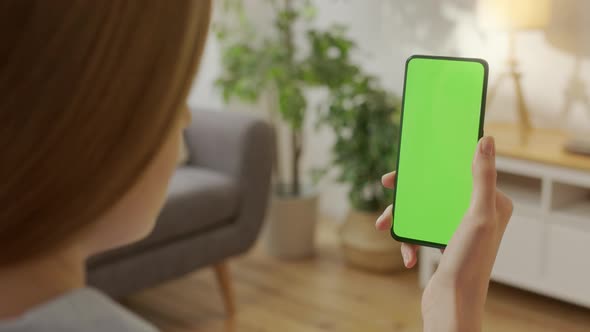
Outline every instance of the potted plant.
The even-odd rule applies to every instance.
[[[374,222],[386,207],[392,203],[392,192],[381,185],[381,176],[394,168],[396,164],[398,135],[399,99],[381,87],[377,79],[365,73],[350,60],[349,54],[357,46],[343,35],[341,30],[334,30],[321,37],[320,41],[331,40],[338,40],[338,61],[336,66],[339,74],[325,75],[319,76],[332,78],[331,82],[325,82],[331,91],[320,116],[320,124],[332,128],[336,138],[332,150],[332,159],[329,168],[316,172],[316,177],[325,175],[328,169],[338,171],[337,180],[350,186],[348,195],[351,209],[340,231],[340,237],[345,259],[352,265],[370,270],[383,272],[397,269],[403,266],[399,251],[400,245],[391,239],[390,235],[375,231]],[[313,52],[317,64],[323,66],[332,51],[328,48],[316,47]],[[321,72],[319,68],[312,72]]]
[[[312,255],[314,251],[314,240],[318,196],[316,191],[302,183],[301,159],[303,152],[303,125],[307,108],[307,102],[304,90],[315,83],[310,80],[311,75],[308,69],[308,55],[304,54],[295,46],[294,24],[307,22],[312,19],[314,10],[309,1],[269,0],[274,16],[271,33],[256,30],[245,13],[242,0],[225,0],[223,4],[225,22],[217,23],[215,29],[222,48],[222,73],[216,82],[226,102],[233,98],[246,102],[254,103],[263,98],[270,98],[273,111],[279,112],[282,122],[289,130],[288,139],[289,174],[284,174],[282,167],[275,167],[275,185],[270,214],[265,233],[266,246],[272,255],[284,258],[300,258]],[[275,126],[278,130],[283,127]]]
[[[349,184],[349,200],[351,209],[340,233],[341,242],[345,258],[352,265],[374,271],[384,272],[394,270],[403,266],[400,253],[400,245],[387,234],[375,231],[374,222],[388,205],[392,203],[392,192],[382,186],[380,179],[382,175],[392,170],[396,164],[396,154],[398,127],[397,119],[399,114],[398,99],[380,87],[373,77],[360,75],[357,79],[331,95],[329,106],[322,119],[327,124],[333,129],[336,135],[336,141],[332,148],[333,157],[331,165],[339,171],[338,181]]]
[[[393,240],[374,231],[372,225],[381,210],[391,203],[391,193],[380,186],[380,176],[395,166],[398,105],[396,98],[380,87],[376,79],[363,73],[362,68],[350,60],[350,52],[356,49],[355,43],[347,37],[345,27],[336,25],[324,30],[308,28],[304,31],[307,52],[303,53],[295,44],[294,25],[309,23],[314,19],[315,9],[310,1],[268,0],[274,13],[273,32],[264,34],[257,30],[247,17],[241,0],[224,0],[225,24],[216,24],[217,37],[221,41],[223,72],[217,82],[226,101],[233,98],[253,103],[265,96],[272,100],[273,110],[278,112],[290,131],[290,177],[277,170],[271,213],[265,236],[267,247],[272,255],[288,258],[306,257],[312,254],[316,221],[317,193],[303,186],[300,161],[303,150],[303,124],[307,107],[305,89],[321,87],[329,91],[320,123],[331,127],[336,135],[332,166],[340,170],[339,181],[350,184],[349,196],[352,208],[341,232],[342,243],[347,260],[357,265],[373,263],[380,258],[389,263],[374,263],[374,269],[390,269],[400,256]]]

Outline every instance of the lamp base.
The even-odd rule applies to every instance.
[[[522,75],[518,68],[518,62],[515,53],[515,34],[513,30],[509,35],[509,53],[507,61],[507,71],[501,74],[490,91],[489,96],[490,101],[494,99],[498,89],[504,81],[509,80],[513,82],[516,96],[516,112],[518,120],[518,125],[520,132],[519,138],[522,145],[527,145],[532,127],[532,126],[527,106],[524,95],[522,84]]]

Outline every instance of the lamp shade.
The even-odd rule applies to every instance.
[[[503,30],[512,30],[541,29],[548,25],[550,21],[551,7],[551,0],[478,0],[477,13],[478,20],[482,27]]]
[[[588,43],[588,36],[590,36],[590,1],[570,0],[559,0],[553,2],[551,17],[551,22],[545,30],[545,36],[550,45],[568,54],[584,57],[590,57],[590,43]]]

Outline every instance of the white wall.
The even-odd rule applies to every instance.
[[[481,31],[473,14],[476,0],[316,0],[319,9],[317,23],[321,27],[337,22],[344,23],[350,27],[350,35],[355,39],[362,50],[356,59],[368,70],[378,75],[386,86],[396,92],[401,92],[405,59],[411,54],[422,53],[480,57],[485,58],[490,63],[492,85],[500,72],[505,68],[503,63],[507,48],[506,36],[500,32]],[[578,72],[587,83],[583,91],[590,95],[590,0],[555,0],[560,3],[554,7],[554,23],[544,31],[532,31],[519,33],[517,37],[517,52],[523,74],[524,92],[531,110],[533,123],[538,126],[559,126],[582,134],[590,132],[590,105],[576,104],[567,115],[561,111],[565,98],[564,90],[573,73],[576,54],[580,55],[582,66]],[[219,49],[214,41],[210,39],[201,72],[190,99],[191,105],[220,106],[221,102],[218,94],[212,87],[212,82],[219,72]],[[306,151],[303,163],[307,169],[327,162],[332,137],[329,132],[317,132],[313,129],[314,115],[311,108],[307,126]],[[321,211],[341,219],[346,214],[347,206],[345,188],[328,181],[324,181],[319,185],[322,194]],[[487,120],[514,120],[513,88],[509,83],[501,86],[495,99],[488,105]],[[258,9],[266,13],[268,8],[265,0],[246,0],[255,17]],[[269,24],[260,17],[260,24]]]
[[[224,106],[219,91],[215,88],[214,83],[221,71],[220,52],[219,46],[212,32],[210,33],[202,60],[200,68],[190,93],[188,101],[189,105],[193,108],[220,109]]]

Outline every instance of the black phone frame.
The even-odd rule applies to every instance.
[[[395,234],[394,230],[396,198],[397,194],[397,182],[400,175],[399,170],[403,124],[403,119],[405,104],[406,88],[408,69],[410,62],[415,59],[422,59],[441,60],[452,61],[475,62],[481,64],[484,69],[484,81],[482,95],[482,100],[480,110],[480,118],[478,134],[478,141],[483,137],[484,133],[485,109],[486,105],[489,69],[487,61],[477,58],[443,56],[425,55],[416,54],[411,56],[407,59],[405,64],[404,83],[401,108],[400,127],[398,134],[399,138],[397,147],[396,170],[397,171],[394,183],[394,187],[392,211],[392,220],[390,230],[390,234],[396,241],[442,249],[446,248],[447,244],[438,243],[402,237]]]

